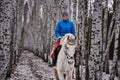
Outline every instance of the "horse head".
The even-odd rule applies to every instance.
[[[62,43],[62,46],[63,48],[65,55],[66,53],[67,59],[72,60],[74,59],[75,49],[77,44],[77,40],[75,36],[71,34],[66,34],[62,39],[61,41],[64,41],[60,43]]]

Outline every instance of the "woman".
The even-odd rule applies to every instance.
[[[73,22],[72,23],[69,19],[68,13],[66,12],[62,12],[62,20],[58,22],[56,28],[55,33],[57,40],[57,41],[52,51],[52,57],[53,61],[52,62],[52,66],[55,66],[56,64],[58,52],[57,51],[57,55],[55,51],[57,50],[56,49],[60,46],[60,40],[65,34],[70,33],[74,35],[75,35],[75,28]]]

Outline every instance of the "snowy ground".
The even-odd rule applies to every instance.
[[[53,74],[53,69],[50,67],[48,67],[48,63],[43,62],[43,60],[36,56],[32,53],[27,51],[24,51],[21,55],[21,56],[17,65],[12,75],[10,76],[12,77],[7,80],[55,80]],[[80,66],[80,76],[82,77],[81,80],[85,80],[85,66]],[[103,73],[102,76],[101,80],[110,80],[110,75],[108,74]],[[119,80],[117,77],[113,80]]]
[[[86,67],[84,66],[80,66],[80,71],[79,69],[80,73],[81,80],[85,80],[85,73],[86,75],[85,71]],[[105,72],[102,72],[102,75],[101,80],[110,80],[110,74],[106,74]],[[109,70],[111,73],[112,69],[112,62],[113,61],[109,60]],[[114,80],[119,80],[118,77],[115,77]]]
[[[54,80],[53,73],[53,72],[52,68],[48,67],[48,64],[43,62],[43,60],[42,60],[38,57],[33,55],[31,52],[26,51],[25,50],[23,54],[22,52],[22,54],[15,70],[11,76],[11,78],[7,80]]]

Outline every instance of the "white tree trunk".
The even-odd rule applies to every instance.
[[[119,37],[120,33],[120,8],[119,10],[120,6],[120,0],[115,0],[116,5],[114,6],[116,6],[115,9],[115,19],[116,17],[115,26],[115,37],[114,50],[113,60],[113,64],[112,69],[113,71],[111,75],[111,80],[112,78],[113,80],[118,73],[117,72],[118,66],[117,68],[118,62],[118,51],[119,53],[118,48],[119,39],[120,39]]]
[[[0,19],[1,20],[0,23],[0,80],[5,80],[5,79],[7,75],[7,73],[9,69],[10,63],[9,64],[10,58],[10,54],[13,53],[9,51],[11,51],[11,35],[12,37],[11,29],[13,25],[11,25],[13,17],[12,12],[13,4],[12,6],[12,1],[8,0],[4,0],[0,1],[1,12],[0,13],[1,14]],[[3,4],[5,5],[2,5]]]
[[[102,40],[102,44],[103,58],[103,63],[105,60],[105,55],[106,57],[105,52],[107,40],[107,33],[108,19],[108,0],[105,0],[104,14],[104,17],[102,23],[103,21],[103,25],[102,32],[103,30],[102,34],[103,42]],[[106,64],[103,64],[103,68],[105,65]]]
[[[93,79],[99,80],[101,77],[101,54],[100,49],[102,44],[101,43],[102,32],[101,34],[102,24],[101,26],[102,22],[101,24],[102,20],[101,22],[102,18],[102,1],[100,0],[95,0],[94,7],[93,15],[92,24],[91,40],[91,48],[89,60],[89,79],[91,80],[95,80]]]

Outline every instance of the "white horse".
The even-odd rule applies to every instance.
[[[74,69],[74,58],[75,50],[77,43],[76,37],[73,35],[69,33],[70,34],[66,34],[61,40],[60,43],[62,46],[62,47],[58,55],[57,63],[55,67],[54,68],[54,72],[56,79],[57,80],[73,80],[72,77],[72,73]]]

